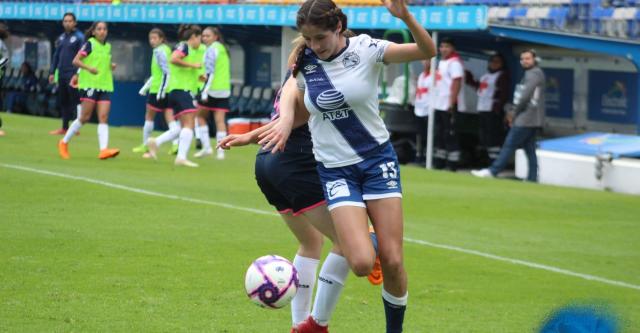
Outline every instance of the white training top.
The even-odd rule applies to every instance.
[[[415,105],[414,112],[416,116],[421,117],[425,117],[431,115],[433,108],[434,101],[433,84],[433,78],[431,73],[425,73],[424,71],[420,73],[417,81],[416,90]]]
[[[458,111],[465,111],[466,107],[464,95],[464,70],[460,56],[454,55],[446,59],[441,59],[439,62],[436,77],[436,102],[434,106],[436,110],[442,111],[446,111],[450,108],[449,98],[451,94],[451,87],[454,79],[461,78],[462,80],[460,90],[457,100],[457,107]]]
[[[325,61],[318,59],[310,49],[306,50],[300,70],[296,78],[299,89],[305,90],[304,99],[305,105],[310,113],[309,125],[312,136],[314,154],[317,161],[322,162],[325,167],[330,168],[352,165],[363,161],[366,154],[389,140],[389,134],[379,114],[379,104],[377,92],[379,75],[382,68],[384,53],[390,42],[371,38],[365,34],[347,39],[347,47]]]
[[[478,99],[477,104],[477,112],[491,112],[493,107],[494,100],[494,96],[496,91],[496,84],[498,79],[502,72],[498,71],[494,73],[487,73],[482,76],[480,80],[479,86],[477,90]]]

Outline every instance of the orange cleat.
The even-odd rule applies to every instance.
[[[373,268],[371,272],[367,277],[369,281],[372,285],[378,285],[382,284],[383,280],[383,276],[380,259],[378,255],[376,257]],[[373,237],[371,238],[375,237],[375,231],[372,226],[369,226],[369,232],[374,235],[372,235]]]
[[[291,333],[328,333],[328,326],[324,326],[320,325],[314,320],[312,316],[309,316],[307,319],[300,323],[292,329]]]
[[[120,152],[120,150],[118,149],[111,148],[108,148],[101,150],[99,154],[99,158],[103,160],[116,157]]]
[[[65,143],[61,138],[58,143],[58,150],[61,158],[65,160],[66,160],[70,159],[70,155],[68,151],[68,143]]]

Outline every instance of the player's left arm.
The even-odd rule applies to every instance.
[[[411,33],[415,43],[401,44],[391,43],[386,48],[383,59],[385,63],[400,63],[426,59],[430,59],[436,55],[436,50],[434,42],[429,34],[417,21],[414,16],[410,13],[404,0],[383,0],[384,5],[393,16],[402,20],[407,26]]]

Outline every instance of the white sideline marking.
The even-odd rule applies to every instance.
[[[103,186],[151,196],[207,205],[220,207],[247,212],[271,216],[278,216],[279,214],[273,212],[245,207],[213,201],[203,200],[151,191],[142,189],[84,177],[55,172],[16,165],[0,163],[0,166],[7,168],[80,181]],[[473,255],[495,260],[528,267],[580,278],[585,280],[598,282],[610,285],[638,290],[640,290],[640,285],[636,285],[624,282],[576,272],[551,266],[515,259],[500,256],[450,245],[441,244],[405,237],[404,241],[411,243]]]

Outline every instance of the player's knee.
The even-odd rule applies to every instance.
[[[373,268],[374,262],[374,260],[362,257],[363,258],[356,258],[351,260],[350,265],[351,269],[355,275],[361,277],[366,276],[370,274]]]
[[[395,254],[393,253],[389,255],[381,257],[381,264],[386,272],[392,273],[396,272],[400,272],[403,268],[403,262],[402,255],[400,254]]]

